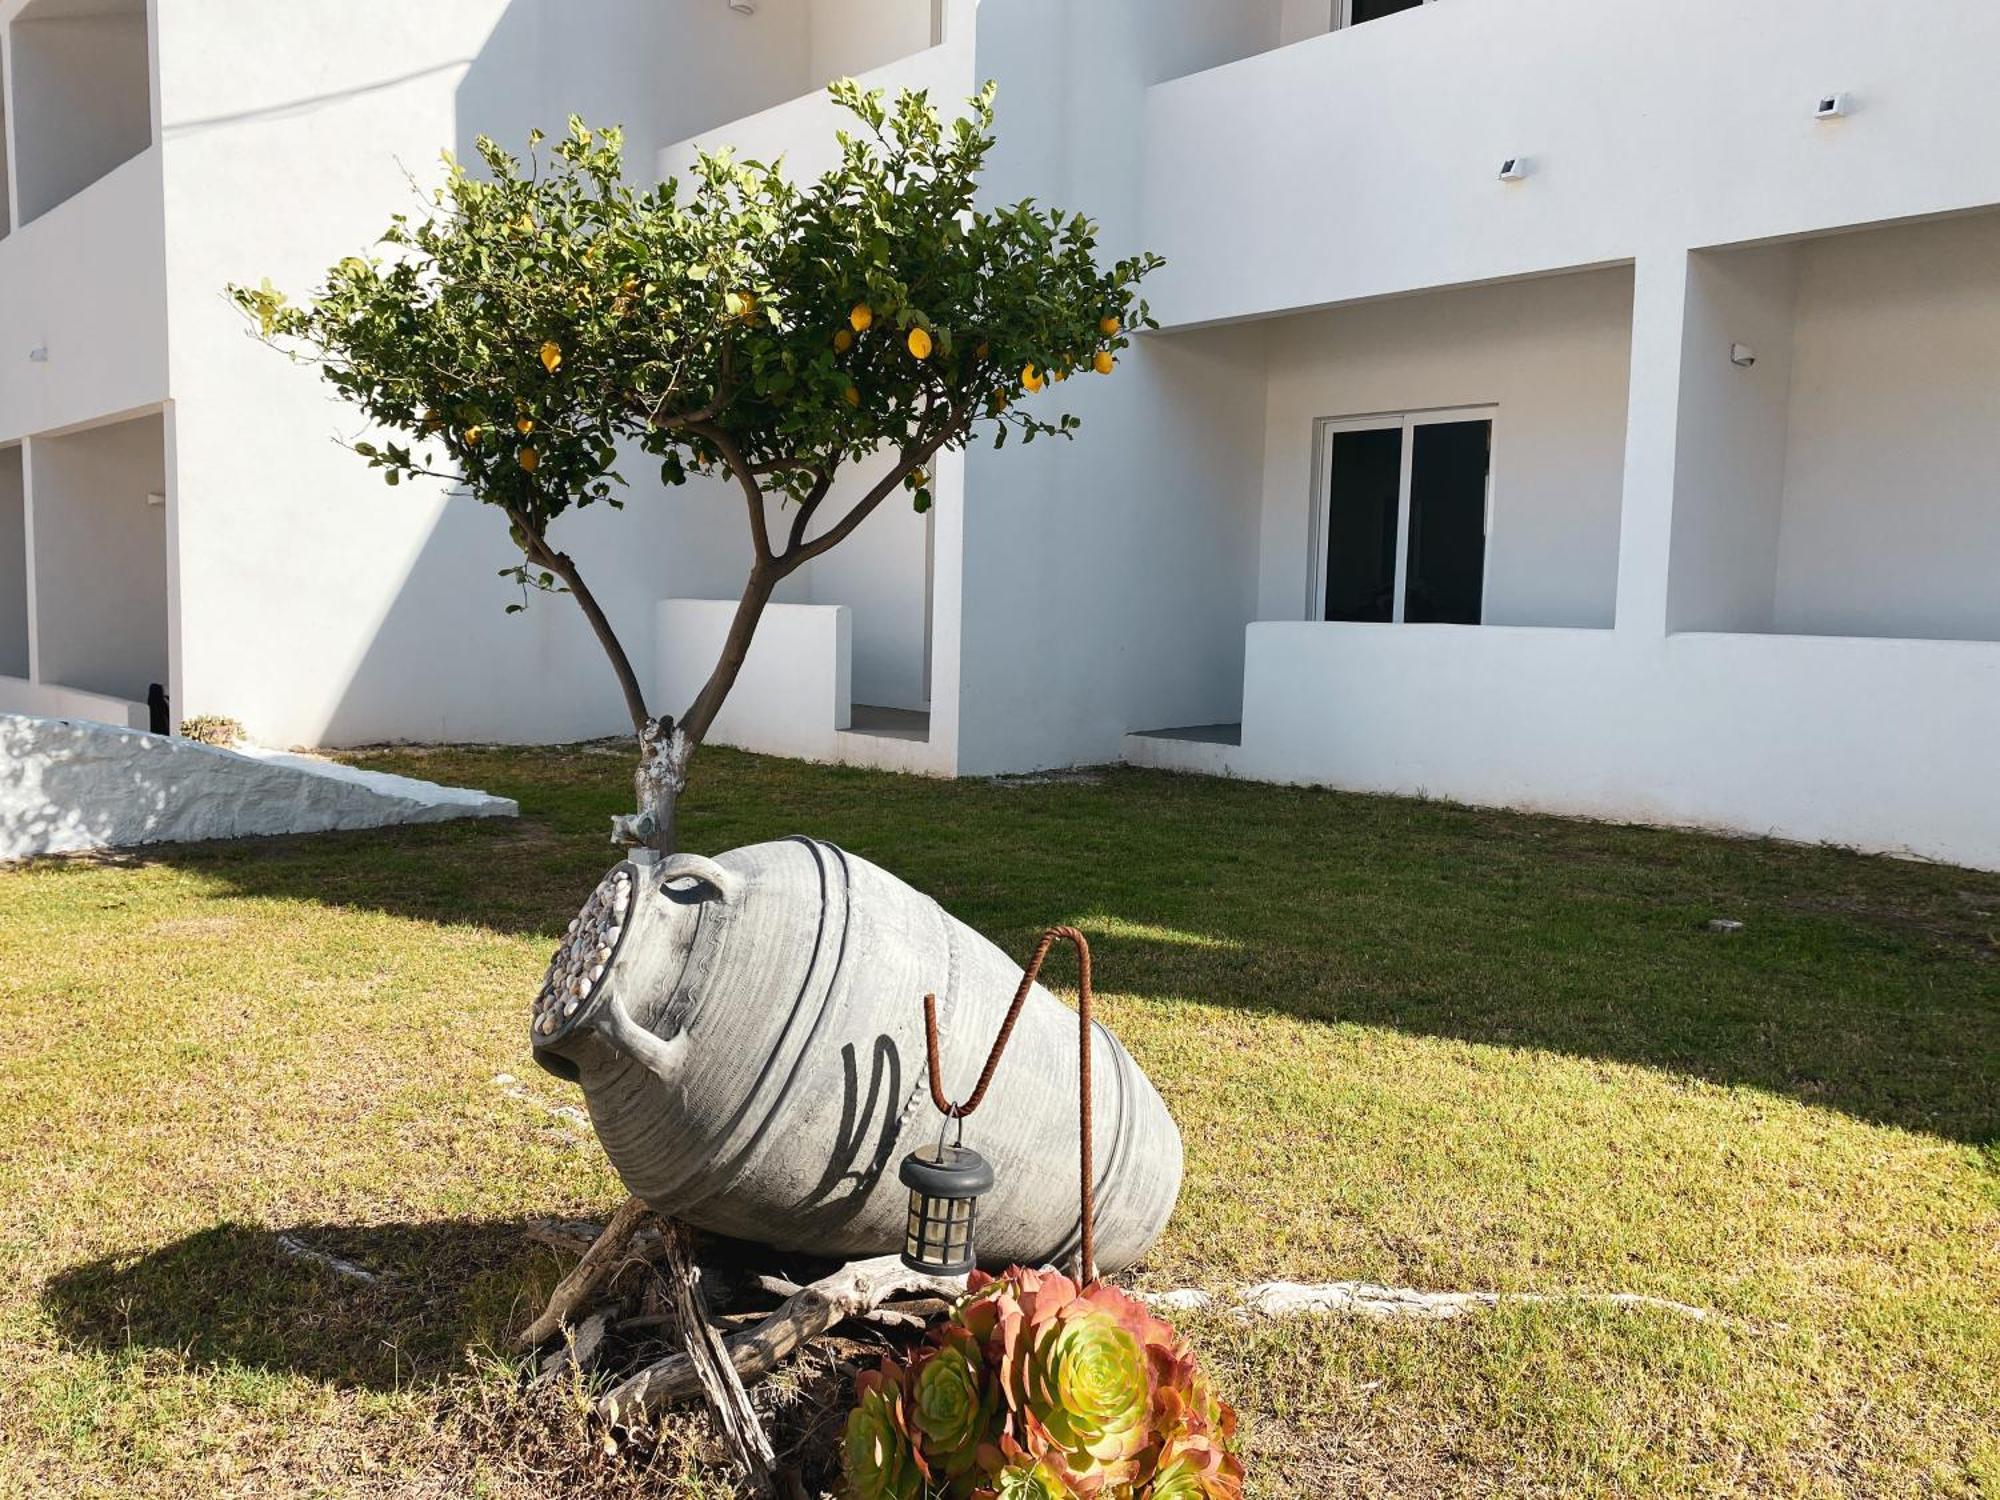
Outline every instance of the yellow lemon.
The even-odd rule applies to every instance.
[[[1102,375],[1107,375],[1113,372],[1116,362],[1115,358],[1109,350],[1100,350],[1094,355],[1093,366],[1096,372]]]
[[[855,304],[849,315],[849,322],[853,330],[858,333],[865,331],[872,325],[873,317],[872,310],[866,302]]]
[[[920,326],[910,330],[907,341],[907,346],[912,356],[921,361],[928,358],[933,348],[932,336]]]
[[[517,432],[523,436],[531,434],[535,428],[534,420],[527,418],[520,418],[515,424]]]
[[[858,407],[861,400],[861,394],[856,386],[849,384],[843,392],[843,398],[850,407]]]
[[[1120,320],[1116,316],[1107,315],[1100,320],[1099,331],[1101,335],[1108,338],[1117,336],[1121,330]]]
[[[854,340],[854,334],[847,328],[842,328],[836,331],[833,340],[834,347],[838,353],[845,353],[852,347]]]
[[[510,226],[516,233],[525,235],[534,233],[537,227],[534,218],[525,210],[515,222]]]
[[[1022,371],[1022,383],[1025,389],[1031,392],[1039,391],[1044,386],[1044,380],[1033,364],[1029,362]]]
[[[547,372],[552,374],[560,367],[563,357],[560,347],[552,341],[544,341],[539,352],[540,361]]]
[[[536,450],[532,448],[524,448],[519,452],[517,461],[523,470],[532,473],[539,467],[539,456]]]
[[[465,429],[463,435],[465,441],[469,444],[477,444],[482,436],[482,428],[475,425]]]

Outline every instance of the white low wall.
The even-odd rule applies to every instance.
[[[1272,622],[1248,628],[1243,744],[1230,769],[1254,778],[1458,800],[1634,822],[1703,826],[2000,868],[2000,803],[1991,778],[1993,746],[2000,741],[2000,643],[1684,633],[1653,641],[1605,631]]]
[[[141,730],[149,728],[151,712],[144,703],[11,677],[0,677],[0,713],[82,720]]]
[[[508,799],[285,753],[231,750],[94,723],[0,714],[0,859],[142,844],[374,827],[468,817],[513,816],[519,809]]]
[[[772,603],[766,607],[741,672],[707,738],[712,743],[817,761],[839,760],[835,736],[851,723],[851,615],[845,606]],[[671,599],[659,602],[656,614],[656,710],[679,715],[691,704],[717,663],[737,604],[733,600]]]

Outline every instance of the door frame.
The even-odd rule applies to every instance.
[[[1315,419],[1313,426],[1312,476],[1308,523],[1308,563],[1305,608],[1307,620],[1327,624],[1324,613],[1326,578],[1325,538],[1328,534],[1333,434],[1344,432],[1395,430],[1401,431],[1392,624],[1405,624],[1415,428],[1426,425],[1483,420],[1489,424],[1489,447],[1482,534],[1481,621],[1483,625],[1488,597],[1495,516],[1495,483],[1499,430],[1499,403],[1414,409]]]

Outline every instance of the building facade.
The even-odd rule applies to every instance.
[[[249,339],[221,286],[264,277],[293,290],[370,240],[437,158],[483,132],[511,144],[573,112],[626,126],[632,172],[672,174],[699,142],[815,169],[838,121],[818,85],[844,73],[953,100],[997,79],[1001,128],[988,191],[1088,209],[1109,248],[1168,257],[1148,291],[1160,321],[1109,380],[1073,380],[1035,399],[1082,417],[1078,441],[961,453],[939,464],[931,513],[885,512],[785,585],[717,734],[751,747],[950,776],[1110,761],[1781,835],[2000,867],[2000,199],[2000,134],[1980,83],[2000,44],[2000,11],[1981,0],[1685,0],[1671,7],[1585,0],[471,0],[415,7],[395,0],[5,0],[6,235],[0,238],[0,710],[137,719],[155,682],[179,713],[229,713],[268,743],[575,739],[623,727],[617,691],[567,600],[506,616],[505,533],[467,498],[382,486],[333,440],[361,433],[315,378]],[[705,670],[748,557],[737,502],[719,490],[636,486],[625,511],[566,517],[556,539],[579,560],[669,712]]]

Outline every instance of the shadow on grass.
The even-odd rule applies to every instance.
[[[813,832],[885,866],[1016,955],[1051,921],[1075,922],[1093,936],[1104,991],[1628,1062],[1724,1084],[1745,1084],[1866,1119],[1984,1145],[2000,1135],[2000,876],[1821,848],[1575,821],[1442,804],[1122,770],[1016,785],[812,767],[710,748],[682,808],[685,846],[710,852],[795,832]],[[481,787],[520,801],[523,819],[158,850],[142,857],[213,878],[227,895],[308,900],[553,939],[614,857],[602,839],[608,815],[629,804],[627,756],[612,746],[371,752],[368,765]]]
[[[198,1366],[240,1366],[294,1372],[343,1387],[389,1390],[434,1382],[459,1368],[468,1345],[500,1346],[516,1302],[536,1294],[527,1271],[535,1257],[554,1258],[525,1237],[524,1224],[508,1222],[444,1222],[351,1226],[308,1224],[281,1231],[230,1224],[208,1229],[143,1255],[108,1257],[61,1272],[45,1289],[43,1303],[63,1334],[80,1343],[116,1350],[137,1346],[171,1350]],[[312,1255],[335,1257],[372,1275],[372,1281],[338,1271]]]

